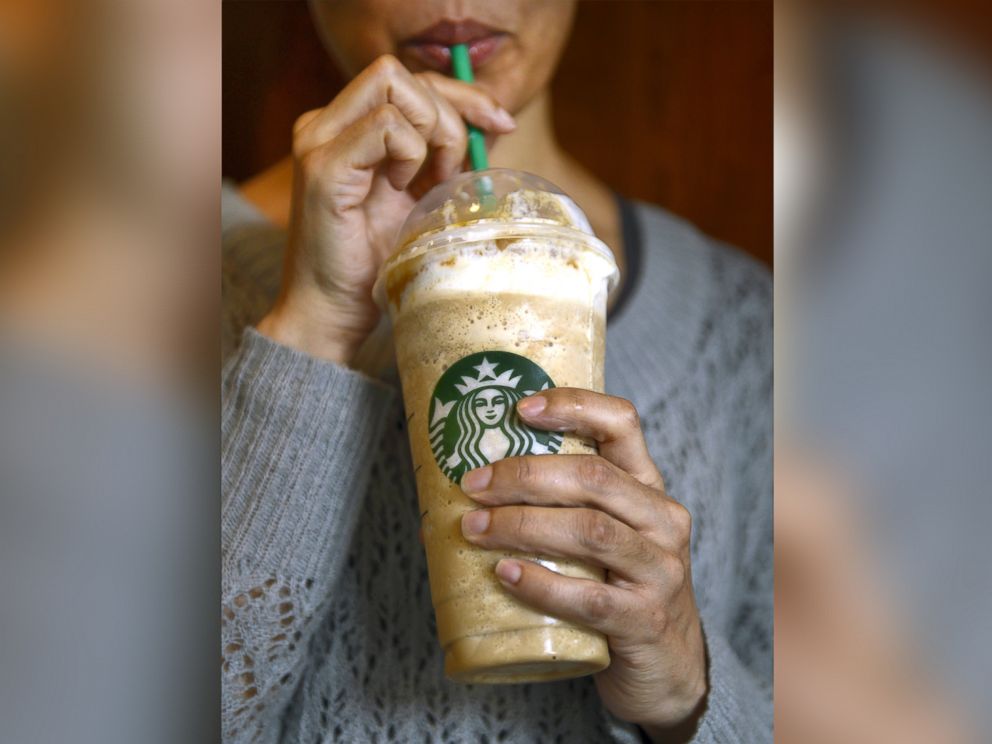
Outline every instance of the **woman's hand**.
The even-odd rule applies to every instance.
[[[626,400],[578,389],[556,388],[525,399],[518,404],[519,415],[534,428],[575,433],[598,441],[600,455],[510,457],[466,474],[461,483],[466,494],[486,508],[468,512],[462,522],[463,533],[473,544],[492,549],[508,549],[579,559],[607,570],[605,583],[559,575],[533,562],[503,559],[496,566],[497,576],[512,595],[542,612],[596,629],[608,636],[612,664],[596,676],[596,686],[606,707],[619,718],[636,723],[658,740],[692,726],[706,694],[705,645],[690,579],[690,515],[686,509],[666,495],[660,474],[649,456],[635,408]]]
[[[510,133],[515,127],[512,117],[481,89],[434,73],[412,74],[393,56],[383,56],[363,71],[327,107],[306,113],[296,121],[293,138],[294,178],[288,250],[281,294],[273,310],[259,325],[260,331],[276,340],[322,358],[347,364],[377,322],[379,313],[370,295],[379,266],[391,251],[398,230],[421,191],[459,171],[465,156],[467,137],[464,119],[492,134]]]

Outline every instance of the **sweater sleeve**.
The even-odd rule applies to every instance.
[[[240,349],[225,366],[222,382],[222,713],[225,741],[276,741],[283,715],[303,670],[308,639],[332,597],[335,583],[342,570],[371,467],[370,454],[377,445],[395,395],[391,389],[354,371],[298,353],[248,329]]]
[[[709,682],[710,688],[705,711],[692,741],[696,744],[758,744],[772,741],[772,703],[770,689],[758,681],[749,669],[745,667],[727,641],[719,635],[707,635],[707,648],[709,659]]]

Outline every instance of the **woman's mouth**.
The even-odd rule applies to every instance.
[[[472,20],[457,21],[443,20],[402,43],[402,49],[414,59],[426,67],[446,73],[451,71],[451,61],[450,46],[457,44],[465,44],[468,49],[473,68],[478,69],[494,56],[505,39],[507,34]]]

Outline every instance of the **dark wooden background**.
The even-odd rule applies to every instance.
[[[767,0],[700,0],[612,2],[585,0],[579,4],[575,28],[553,86],[556,126],[561,143],[604,181],[628,196],[659,204],[699,225],[705,232],[740,247],[770,265],[772,259],[772,3]],[[327,103],[344,82],[320,45],[303,0],[225,0],[223,7],[223,167],[225,176],[244,180],[288,153],[291,124],[299,113]]]

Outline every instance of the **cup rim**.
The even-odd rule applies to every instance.
[[[437,252],[470,243],[478,243],[498,239],[552,238],[569,240],[579,249],[588,251],[606,262],[612,269],[607,278],[608,292],[612,293],[618,284],[619,270],[612,250],[600,239],[584,231],[552,221],[533,218],[525,221],[497,219],[483,219],[467,224],[454,227],[445,226],[421,235],[406,244],[386,259],[380,268],[372,290],[373,298],[382,311],[386,311],[385,284],[387,274],[397,266],[429,253]]]

